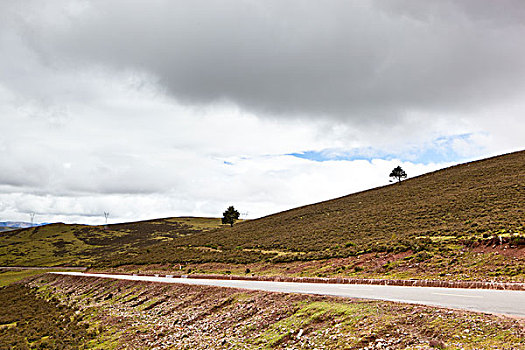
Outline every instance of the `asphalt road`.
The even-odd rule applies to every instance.
[[[278,292],[326,295],[355,298],[374,299],[435,306],[481,312],[514,316],[525,317],[525,291],[490,290],[486,289],[470,289],[423,287],[388,286],[378,285],[331,284],[311,283],[231,280],[200,279],[121,275],[107,274],[93,274],[77,272],[51,272],[55,274],[78,276],[86,276],[127,280],[214,286]]]

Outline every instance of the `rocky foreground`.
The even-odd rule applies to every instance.
[[[525,325],[524,320],[454,310],[376,301],[352,300],[339,298],[263,292],[199,286],[175,285],[49,275],[35,277],[26,284],[42,298],[57,298],[60,304],[76,311],[78,322],[84,324],[89,336],[81,346],[86,348],[175,349],[411,349],[525,349]]]

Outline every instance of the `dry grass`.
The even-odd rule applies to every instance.
[[[329,249],[335,253],[339,250],[393,249],[398,245],[410,246],[417,237],[453,237],[476,238],[503,233],[525,234],[525,151],[448,168],[402,182],[299,208],[239,224],[231,229],[211,232],[177,240],[179,244],[205,245],[210,244],[228,248],[240,247],[254,249],[319,252]]]
[[[294,209],[255,220],[240,223],[231,228],[226,228],[177,237],[171,241],[134,252],[109,257],[102,265],[170,263],[226,263],[249,264],[265,261],[275,263],[351,257],[367,253],[384,252],[392,254],[409,251],[415,254],[424,251],[450,260],[466,251],[473,251],[478,246],[505,243],[507,249],[518,249],[525,245],[525,151],[510,154],[448,168],[395,184],[358,193],[328,201]],[[509,265],[516,265],[516,261],[503,254]],[[511,268],[515,275],[524,273]],[[420,254],[416,259],[425,259],[425,254]],[[206,252],[202,247],[210,247]]]
[[[0,349],[80,349],[91,338],[95,338],[95,333],[88,331],[89,324],[82,322],[82,317],[76,313],[74,309],[60,304],[58,300],[51,295],[42,293],[37,293],[36,289],[29,288],[22,284],[12,284],[0,288],[0,334]]]

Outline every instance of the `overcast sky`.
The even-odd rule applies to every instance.
[[[29,221],[31,211],[38,222],[104,223],[103,211],[110,211],[110,223],[171,216],[220,216],[229,204],[252,218],[386,184],[391,169],[400,164],[410,177],[458,163],[525,148],[525,1],[506,0],[272,1],[214,0],[168,1],[8,0],[0,2],[0,221],[15,220]]]

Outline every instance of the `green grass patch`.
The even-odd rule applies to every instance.
[[[45,273],[45,271],[39,270],[13,270],[3,269],[5,270],[0,269],[0,287],[6,286],[13,283],[21,280],[25,278]]]
[[[347,328],[352,327],[361,319],[375,310],[369,304],[357,303],[317,302],[304,302],[299,304],[295,312],[270,326],[264,333],[257,337],[254,343],[266,346],[268,348],[272,348],[283,342],[288,338],[295,337],[299,334],[300,330],[306,330],[316,323],[335,322],[339,322]]]

